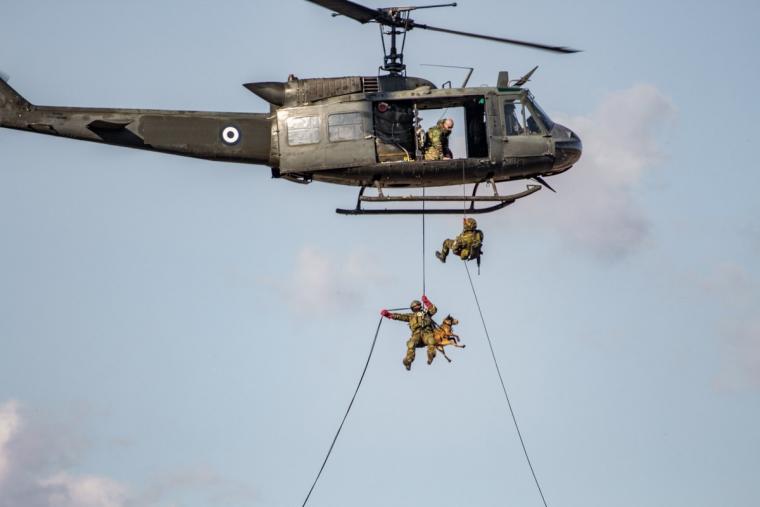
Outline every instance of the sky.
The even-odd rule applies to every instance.
[[[356,189],[317,183],[305,186],[272,179],[267,167],[219,163],[2,130],[0,143],[0,507],[218,507],[300,505],[321,463],[363,367],[382,308],[403,307],[422,292],[422,226],[420,217],[343,217],[333,211],[353,204]],[[757,98],[760,5],[750,1],[667,3],[651,1],[498,2],[465,0],[455,9],[420,10],[414,19],[426,24],[576,47],[584,52],[566,56],[413,30],[405,50],[409,73],[440,82],[461,82],[464,72],[419,65],[433,63],[476,67],[470,84],[494,85],[500,69],[516,77],[539,65],[529,87],[551,117],[580,134],[584,155],[573,169],[550,180],[558,194],[543,191],[500,212],[477,218],[485,236],[482,272],[473,279],[525,442],[549,506],[755,507],[760,499],[760,263],[760,182],[752,133],[760,108]],[[375,75],[381,56],[377,31],[303,1],[135,2],[4,0],[0,69],[11,77],[10,84],[34,104],[48,105],[265,112],[268,106],[241,83],[300,77]],[[402,323],[386,321],[356,402],[309,505],[542,506],[504,401],[462,262],[438,263],[432,255],[441,240],[457,234],[461,217],[430,217],[426,223],[426,290],[434,304],[461,320],[456,329],[467,347],[428,367],[419,356],[410,373],[401,364],[408,332]]]

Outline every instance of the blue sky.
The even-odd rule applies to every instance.
[[[303,500],[360,374],[381,308],[402,306],[421,294],[420,218],[339,217],[333,208],[354,203],[355,189],[319,184],[302,186],[271,179],[267,167],[215,163],[2,130],[0,139],[0,505],[85,507],[297,505]],[[678,3],[601,1],[515,3],[467,0],[455,8],[419,12],[423,23],[582,48],[583,54],[560,56],[414,30],[408,43],[409,74],[459,82],[463,73],[420,66],[420,62],[475,66],[472,84],[494,84],[500,69],[519,75],[540,64],[530,87],[546,111],[582,136],[584,157],[571,171],[550,180],[559,193],[544,192],[479,222],[487,237],[482,275],[474,280],[529,451],[550,506],[756,506],[760,495],[755,473],[760,465],[760,207],[755,192],[760,185],[753,139],[757,99],[760,6],[748,1]],[[240,84],[299,77],[373,75],[381,61],[377,28],[338,18],[307,2],[101,2],[5,1],[0,68],[33,104],[266,112],[267,106]],[[401,367],[406,329],[401,323],[385,323],[362,390],[310,505],[541,505],[504,404],[463,267],[457,261],[439,265],[431,255],[439,240],[457,233],[460,217],[436,217],[427,221],[427,293],[444,313],[453,313],[466,348],[428,368],[419,358],[410,374]]]

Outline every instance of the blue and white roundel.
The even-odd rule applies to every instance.
[[[228,126],[223,129],[221,136],[224,143],[229,145],[233,145],[238,143],[240,139],[240,133],[237,127],[232,126]]]

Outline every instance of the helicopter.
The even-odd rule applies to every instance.
[[[575,49],[440,28],[416,22],[409,15],[415,10],[445,7],[456,7],[457,3],[373,9],[348,0],[306,0],[358,22],[379,24],[385,57],[377,75],[300,79],[291,74],[285,82],[255,82],[242,85],[271,105],[268,113],[213,112],[40,106],[31,103],[7,84],[8,78],[0,74],[0,127],[205,159],[270,166],[272,177],[303,184],[315,181],[360,187],[355,207],[335,210],[344,215],[461,213],[468,203],[470,214],[494,212],[542,189],[542,185],[554,191],[544,178],[569,170],[579,159],[583,150],[580,138],[568,128],[552,121],[525,86],[537,67],[517,80],[510,80],[508,71],[499,72],[496,87],[467,87],[472,68],[461,87],[438,86],[428,80],[407,75],[403,56],[407,33],[414,28],[562,53],[575,53]],[[444,111],[454,107],[464,111],[466,153],[460,159],[424,160],[425,133],[421,126],[421,111]],[[424,188],[474,184],[471,195],[425,195]],[[496,183],[522,179],[535,180],[522,193],[500,195]],[[423,188],[423,195],[386,195],[392,188]],[[421,208],[367,208],[382,203],[422,203]],[[427,207],[426,203],[445,203],[460,202],[460,208]],[[480,184],[491,185],[492,195],[477,195]],[[368,188],[374,189],[377,195],[364,195]]]

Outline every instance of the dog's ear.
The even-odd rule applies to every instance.
[[[446,319],[448,320],[452,320],[452,318],[451,314],[448,314]]]

